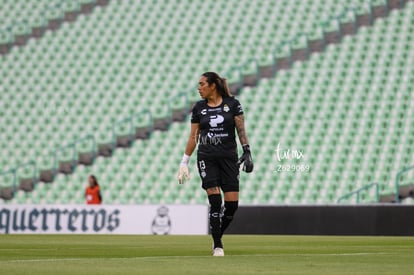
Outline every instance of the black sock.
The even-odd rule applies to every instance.
[[[222,200],[220,194],[214,194],[208,196],[209,201],[210,205],[210,217],[209,215],[211,233],[213,238],[214,244],[214,248],[218,247],[223,248],[223,246],[221,240],[221,225],[220,216]]]
[[[222,218],[221,229],[221,234],[223,235],[224,232],[229,225],[232,221],[235,213],[238,208],[238,201],[225,201],[224,204],[224,213]]]

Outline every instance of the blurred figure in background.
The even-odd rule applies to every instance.
[[[152,233],[155,235],[166,235],[170,233],[171,227],[171,220],[168,214],[169,210],[166,206],[162,206],[157,209],[157,216],[153,219],[152,226]]]
[[[101,204],[102,202],[102,197],[100,191],[100,187],[98,182],[95,176],[94,175],[90,175],[88,178],[89,185],[86,189],[85,194],[86,203],[89,204]]]

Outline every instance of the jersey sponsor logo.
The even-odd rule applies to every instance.
[[[199,140],[199,144],[202,145],[215,145],[222,144],[221,137],[228,136],[228,134],[222,134],[216,135],[213,133],[209,132],[208,134],[204,136],[200,136]]]
[[[217,127],[219,123],[220,124],[223,123],[224,119],[224,117],[220,115],[212,115],[214,116],[210,116],[210,121],[209,123],[211,127]]]
[[[243,112],[242,106],[240,103],[238,106],[239,112]]]
[[[207,109],[203,109],[202,111],[201,109],[201,114],[204,115],[206,115],[207,111]]]
[[[219,112],[220,114],[221,110],[221,107],[216,107],[218,108],[210,108],[209,107],[208,112]]]
[[[223,108],[224,112],[228,112],[230,109],[228,105],[226,103]]]

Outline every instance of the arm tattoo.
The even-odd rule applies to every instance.
[[[239,138],[241,145],[249,144],[248,143],[248,141],[244,124],[244,115],[239,115],[234,117],[235,123],[235,124]]]

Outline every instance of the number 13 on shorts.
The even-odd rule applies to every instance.
[[[204,160],[200,160],[202,161],[199,161],[199,166],[200,170],[205,170],[206,167],[205,164]]]
[[[202,160],[198,162],[200,171],[200,174],[202,178],[205,178],[206,174],[205,168],[206,169],[205,161],[203,160]]]

